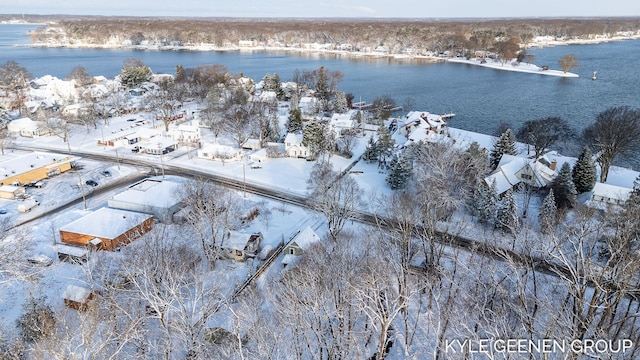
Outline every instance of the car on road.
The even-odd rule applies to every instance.
[[[98,183],[94,180],[87,180],[85,183],[86,185],[94,187],[98,186]]]
[[[100,173],[104,176],[107,177],[111,177],[112,175],[112,173],[108,170],[104,170]]]

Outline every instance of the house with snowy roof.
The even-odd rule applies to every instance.
[[[318,102],[316,98],[311,96],[304,96],[300,98],[298,106],[300,110],[303,114],[309,114],[316,113],[317,111],[318,106]]]
[[[89,247],[97,249],[113,251],[137,239],[152,229],[154,223],[152,215],[130,211],[103,207],[59,228],[61,243],[79,247]]]
[[[282,262],[283,266],[287,267],[286,266],[291,264],[301,255],[307,250],[314,244],[318,243],[321,239],[320,238],[311,227],[307,226],[307,227],[296,235],[285,247],[283,251],[284,256]]]
[[[139,152],[154,155],[161,155],[166,154],[173,151],[177,149],[178,141],[175,140],[169,137],[161,136],[156,136],[149,140],[139,144]]]
[[[445,120],[444,116],[421,111],[411,111],[402,118],[394,119],[389,126],[393,138],[398,145],[403,145],[408,143],[431,142],[437,142],[448,141],[448,126]]]
[[[598,182],[596,182],[592,191],[592,195],[590,199],[592,205],[602,204],[619,205],[624,205],[631,195],[632,189]]]
[[[197,143],[201,141],[201,131],[200,127],[196,124],[187,123],[183,123],[178,125],[177,127],[172,127],[169,131],[167,135],[177,141],[181,143]]]
[[[164,223],[171,223],[173,220],[173,215],[179,211],[182,207],[182,202],[183,198],[181,189],[183,185],[177,182],[167,180],[151,179],[145,179],[130,186],[124,191],[113,196],[107,202],[110,208],[132,211],[153,215],[155,218]]]
[[[336,135],[340,135],[344,130],[349,130],[354,129],[358,127],[358,122],[355,118],[358,110],[353,109],[342,114],[338,113],[334,113],[331,118],[329,122],[330,129],[335,132]]]
[[[240,160],[245,156],[242,150],[228,145],[214,144],[207,144],[197,151],[198,158],[212,160],[218,159],[223,160]]]
[[[285,145],[285,152],[288,157],[301,158],[306,158],[309,154],[308,148],[302,144],[303,140],[303,133],[291,133],[291,132],[286,135],[284,143]]]
[[[260,248],[260,244],[263,239],[262,233],[249,234],[237,232],[229,232],[222,243],[220,255],[221,257],[230,259],[235,261],[242,262],[249,258],[255,257],[258,253]]]
[[[22,118],[10,121],[7,125],[7,129],[10,133],[24,137],[33,138],[43,136],[50,135],[50,131],[42,122],[34,121],[27,117]]]
[[[550,184],[556,175],[557,161],[551,160],[545,155],[535,159],[531,159],[512,155],[504,154],[501,159],[496,170],[484,179],[485,183],[490,187],[495,181],[497,194],[501,195],[508,190],[512,188],[520,183],[524,183],[535,188],[541,188]]]

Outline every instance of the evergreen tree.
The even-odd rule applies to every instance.
[[[142,83],[147,82],[151,80],[153,74],[151,69],[147,66],[139,59],[128,59],[123,66],[119,75],[121,84],[127,88],[134,88],[141,85]]]
[[[505,193],[503,201],[501,205],[497,210],[495,227],[514,234],[519,226],[519,222],[517,204],[513,191],[510,189]]]
[[[541,231],[544,233],[549,233],[553,231],[557,222],[557,209],[556,202],[554,194],[553,189],[550,189],[549,194],[545,198],[540,208],[539,213],[539,220]]]
[[[495,217],[498,200],[497,189],[497,185],[494,179],[490,187],[485,186],[481,187],[484,189],[481,193],[479,197],[479,202],[477,205],[479,222],[483,223],[490,223]]]
[[[287,121],[285,125],[287,132],[294,132],[301,131],[303,130],[303,126],[302,115],[300,110],[296,108],[292,108],[289,112],[289,116]]]
[[[573,168],[572,173],[572,177],[576,190],[578,194],[584,193],[592,190],[595,184],[597,175],[596,174],[596,167],[592,160],[592,153],[589,147],[585,146]]]
[[[392,190],[397,190],[405,188],[411,176],[412,172],[412,165],[411,161],[408,156],[404,155],[394,156],[390,164],[390,172],[387,177],[386,180]]]
[[[558,174],[551,184],[551,189],[553,189],[556,202],[558,209],[570,208],[575,205],[577,192],[571,176],[571,168],[569,164],[565,162],[562,166]]]
[[[176,74],[174,80],[176,83],[180,83],[188,81],[187,80],[187,76],[184,68],[183,65],[178,64],[177,66],[176,64]]]
[[[368,143],[363,154],[363,159],[368,162],[372,162],[373,161],[378,160],[378,151],[376,143],[372,135],[369,139]]]
[[[634,181],[632,190],[630,194],[630,196],[626,203],[627,207],[633,207],[639,209],[640,209],[640,174]]]
[[[331,148],[331,138],[328,132],[327,126],[321,120],[313,119],[305,127],[303,133],[303,139],[302,144],[309,149],[310,157],[314,159]]]
[[[386,163],[387,158],[391,155],[395,141],[391,136],[388,128],[383,125],[378,128],[378,138],[377,143],[378,159],[382,162]]]
[[[490,153],[490,164],[493,169],[497,168],[498,165],[501,159],[504,154],[513,155],[517,155],[515,141],[515,137],[512,130],[510,128],[501,134],[498,140],[494,143],[494,147]]]
[[[336,92],[333,99],[333,108],[335,112],[340,113],[345,113],[348,109],[348,104],[347,99],[344,92],[340,91],[336,91]]]

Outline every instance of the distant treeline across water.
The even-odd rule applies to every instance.
[[[102,75],[111,78],[118,74],[124,61],[129,58],[139,58],[156,73],[174,73],[176,64],[193,67],[203,64],[223,64],[234,74],[241,73],[258,81],[267,73],[278,73],[283,81],[289,80],[295,69],[310,70],[323,66],[344,73],[344,80],[340,86],[343,91],[354,94],[356,100],[370,101],[379,96],[390,95],[399,106],[411,102],[413,109],[435,113],[457,113],[449,126],[491,134],[500,123],[508,123],[517,129],[523,121],[551,116],[562,117],[578,130],[593,121],[598,113],[612,106],[625,105],[640,108],[637,86],[640,81],[640,40],[633,40],[592,45],[572,45],[530,50],[537,65],[558,69],[558,59],[569,53],[576,55],[580,65],[571,71],[579,74],[580,78],[562,78],[496,70],[469,65],[448,63],[429,63],[412,60],[399,61],[383,58],[351,59],[318,53],[310,54],[293,54],[258,52],[150,51],[15,47],[14,44],[29,44],[29,39],[25,32],[36,27],[32,25],[0,25],[0,64],[13,59],[37,77],[49,74],[63,79],[76,66],[83,66],[93,75]],[[591,79],[594,71],[599,72],[597,81]]]

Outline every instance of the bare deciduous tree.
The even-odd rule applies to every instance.
[[[319,212],[324,215],[328,223],[330,237],[335,241],[345,225],[352,218],[357,217],[363,206],[362,191],[356,181],[346,174],[340,174],[334,171],[331,164],[327,162],[319,162],[314,166],[309,179],[309,200],[314,210]]]
[[[636,153],[640,147],[640,111],[631,108],[627,106],[620,106],[618,107],[612,107],[598,114],[594,123],[590,125],[583,130],[583,138],[587,145],[594,147],[596,160],[599,164],[601,169],[600,182],[606,182],[610,166],[616,158],[626,159]]]

